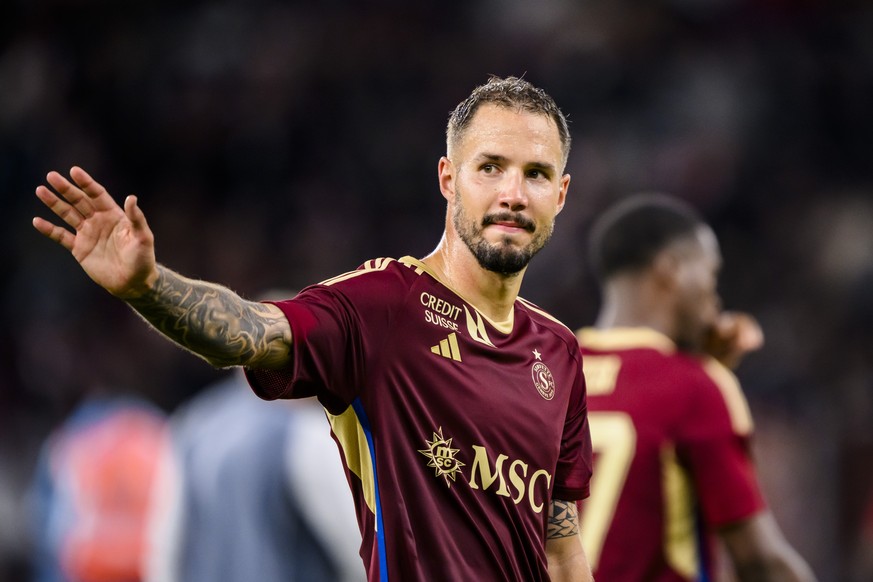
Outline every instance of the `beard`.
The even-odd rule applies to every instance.
[[[525,268],[533,257],[544,247],[551,237],[554,227],[554,221],[538,231],[535,222],[526,216],[509,211],[485,215],[480,223],[468,216],[464,208],[461,192],[458,188],[456,192],[456,202],[452,215],[453,225],[460,238],[472,253],[482,268],[506,276],[516,275]],[[530,243],[522,247],[517,246],[508,235],[496,243],[488,242],[482,235],[484,228],[492,224],[507,221],[514,222],[534,235]]]

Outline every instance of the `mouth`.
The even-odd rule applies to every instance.
[[[495,215],[486,215],[482,221],[483,228],[490,226],[497,226],[505,230],[512,232],[522,230],[531,233],[535,231],[536,226],[534,221],[520,214],[503,213]]]

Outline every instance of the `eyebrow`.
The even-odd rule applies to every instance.
[[[526,164],[526,167],[540,170],[551,173],[556,173],[556,167],[552,164],[545,162],[535,161]],[[482,153],[476,156],[476,161],[488,161],[500,163],[506,162],[508,158],[498,154]]]

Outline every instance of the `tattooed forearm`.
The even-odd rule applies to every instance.
[[[579,533],[578,518],[578,512],[576,503],[571,501],[553,500],[550,506],[548,520],[547,539],[559,538],[563,538],[577,535]]]
[[[153,288],[142,296],[128,301],[129,305],[156,329],[175,342],[203,358],[216,367],[257,364],[274,368],[288,357],[291,338],[290,327],[282,314],[261,303],[245,300],[227,288],[207,282],[188,279],[160,265],[159,277]]]

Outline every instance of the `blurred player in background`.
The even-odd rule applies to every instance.
[[[590,498],[581,505],[581,536],[598,582],[712,580],[717,570],[715,559],[720,538],[739,580],[813,581],[811,570],[785,540],[762,496],[751,454],[752,419],[739,383],[729,368],[738,365],[741,355],[762,345],[764,335],[749,315],[722,312],[717,287],[721,258],[715,234],[687,204],[662,194],[639,194],[614,205],[595,224],[591,234],[590,259],[602,288],[602,305],[595,327],[577,331],[587,383],[595,468]]]
[[[363,538],[363,556],[370,580],[591,580],[578,532],[576,500],[587,496],[591,457],[581,359],[572,331],[518,295],[527,263],[547,242],[566,199],[570,176],[564,173],[571,142],[566,118],[549,95],[520,78],[493,78],[475,89],[449,116],[445,154],[438,162],[438,187],[446,200],[445,229],[435,250],[425,258],[377,259],[277,303],[249,302],[225,287],[184,277],[156,262],[153,235],[133,195],[121,206],[81,168],[71,169],[72,182],[52,171],[36,195],[75,232],[35,217],[33,227],[71,252],[93,281],[125,301],[159,331],[216,366],[245,366],[254,391],[266,399],[316,396],[329,413],[353,491]]]

